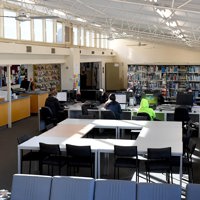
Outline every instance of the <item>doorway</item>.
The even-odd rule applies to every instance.
[[[81,96],[83,99],[90,100],[96,100],[97,96],[97,91],[99,91],[100,87],[100,62],[86,62],[84,63],[80,63],[80,86]]]

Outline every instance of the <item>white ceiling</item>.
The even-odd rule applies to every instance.
[[[13,1],[24,2],[20,5],[26,6],[30,6],[31,9],[35,9],[37,4],[38,5],[47,12],[50,12],[46,14],[51,14],[52,9],[60,10],[66,14],[65,19],[73,21],[74,18],[78,17],[87,21],[88,22],[82,23],[83,26],[90,26],[93,24],[101,25],[100,29],[107,34],[116,38],[123,38],[125,37],[132,38],[141,42],[145,41],[170,43],[170,44],[174,43],[179,45],[183,45],[194,48],[200,48],[200,0],[157,0],[157,4],[152,0],[28,0],[31,2],[35,2],[35,4],[26,3],[27,0],[9,0],[15,2]],[[164,18],[156,12],[156,9],[162,10],[167,9],[171,11],[170,17]],[[176,22],[177,26],[172,28],[165,23]],[[178,34],[174,33],[178,30]],[[7,0],[1,0],[4,1],[9,1]]]

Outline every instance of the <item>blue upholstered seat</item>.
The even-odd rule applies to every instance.
[[[132,200],[136,200],[136,182],[123,180],[96,180],[95,185],[95,193],[94,200]]]
[[[199,200],[200,198],[200,184],[195,184],[189,183],[191,184],[187,184],[186,189],[186,200]]]
[[[94,189],[95,181],[93,178],[88,178],[64,176],[54,176],[53,178],[51,192],[51,196],[50,200],[68,200],[66,199],[73,200],[93,200]]]
[[[30,175],[15,174],[13,177],[12,183],[11,196],[11,200],[49,200],[50,196],[52,177],[50,176]]]
[[[138,183],[137,188],[137,200],[181,200],[181,187],[182,186],[173,184],[149,183]]]

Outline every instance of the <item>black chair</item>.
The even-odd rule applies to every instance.
[[[171,162],[171,147],[167,147],[165,148],[148,148],[147,151],[147,160],[145,161],[146,173],[147,182],[150,182],[150,172],[153,172],[166,173],[166,180],[169,184],[170,182],[170,173],[171,175],[171,182],[173,183],[172,171]]]
[[[196,142],[191,140],[190,141],[184,155],[182,157],[182,163],[183,169],[183,173],[187,173],[188,174],[188,178],[189,182],[193,182],[193,161],[192,157],[194,153],[196,146]],[[178,156],[172,156],[171,159],[172,170],[176,170],[177,167],[179,170],[180,164],[180,157]]]
[[[187,131],[188,124],[190,120],[189,112],[187,107],[185,106],[178,106],[175,108],[174,115],[174,121],[178,121],[182,122],[183,132],[184,135]]]
[[[119,168],[132,168],[136,170],[136,180],[138,183],[139,179],[139,162],[138,157],[137,146],[119,146],[115,145],[114,148],[114,159],[115,157],[114,166],[114,179],[116,176],[116,167],[118,170],[118,180],[119,178]]]
[[[113,111],[109,110],[104,110],[106,111],[102,111],[101,114],[101,119],[116,119],[115,113]]]
[[[74,174],[79,171],[80,166],[81,167],[86,168],[90,168],[91,170],[91,177],[94,177],[94,160],[92,155],[91,148],[90,146],[79,146],[66,144],[66,148],[67,162],[67,174],[70,174],[71,176],[71,168],[75,169],[74,170]],[[76,170],[77,169],[79,170]]]
[[[141,116],[146,117],[146,120],[150,121],[151,119],[150,115],[147,113],[143,112],[139,112],[138,114],[137,112],[137,116]]]
[[[53,170],[54,166],[57,166],[58,168],[58,173],[60,176],[61,172],[61,168],[66,165],[66,157],[62,155],[61,154],[60,148],[59,145],[55,144],[51,144],[39,143],[40,149],[39,151],[40,155],[39,168],[40,166],[40,174],[43,174],[43,165],[47,165],[48,167],[48,174],[50,174],[49,170],[51,165],[51,175],[53,175]]]
[[[31,169],[32,161],[39,161],[39,152],[37,151],[32,151],[32,150],[27,152],[27,150],[25,153],[25,150],[20,150],[22,151],[21,154],[21,167],[20,172],[23,172],[23,163],[24,161],[29,162],[29,174],[31,173]],[[17,138],[18,145],[23,143],[30,139],[33,136],[26,135],[24,135]]]
[[[41,107],[39,111],[39,118],[40,128],[40,132],[43,132],[57,125],[58,121],[53,115],[53,113],[51,109],[52,108],[50,108],[46,106],[42,107]]]
[[[91,106],[91,103],[87,102],[89,103],[85,103],[81,106],[82,114],[80,117],[82,119],[94,119],[95,117],[95,115],[91,114],[89,114],[88,110]]]

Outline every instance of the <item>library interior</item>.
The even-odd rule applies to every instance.
[[[0,199],[23,200],[69,199],[76,200],[84,199],[99,200],[103,199],[116,200],[136,199],[135,200],[177,199],[195,200],[199,198],[200,192],[200,62],[199,53],[200,49],[199,24],[200,2],[196,0],[180,1],[162,0],[127,0],[91,1],[81,0],[77,1],[67,0],[52,1],[46,0],[2,0],[0,10],[0,144],[3,161],[0,167]]]

